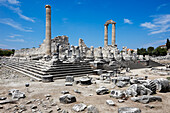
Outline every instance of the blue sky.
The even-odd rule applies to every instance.
[[[16,49],[38,47],[42,43],[45,38],[45,5],[47,4],[51,5],[52,9],[52,38],[61,35],[66,35],[69,37],[69,41],[71,45],[78,45],[78,39],[82,38],[88,47],[93,46],[95,47],[104,46],[104,23],[108,20],[113,19],[116,23],[116,43],[121,50],[123,46],[134,49],[144,47],[152,46],[156,47],[159,45],[165,44],[167,38],[170,38],[170,0],[0,0],[0,48]],[[111,44],[111,24],[109,27],[109,44]]]

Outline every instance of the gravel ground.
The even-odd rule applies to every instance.
[[[23,76],[19,73],[15,73],[15,77],[10,77],[13,75],[6,72],[6,75],[4,75],[4,70],[5,69],[1,68],[0,73],[0,97],[7,97],[7,99],[11,99],[11,98],[8,94],[8,90],[13,89],[19,89],[20,91],[25,93],[26,97],[27,98],[20,99],[17,103],[11,104],[6,104],[0,105],[0,109],[0,113],[9,113],[13,112],[17,109],[18,109],[22,108],[19,106],[23,105],[27,110],[22,113],[31,113],[31,106],[35,105],[41,112],[46,113],[51,113],[49,112],[57,113],[59,108],[67,111],[70,113],[76,113],[71,109],[74,105],[79,103],[83,103],[87,105],[93,105],[98,109],[100,113],[117,113],[119,107],[136,107],[141,109],[143,113],[169,113],[170,111],[170,93],[161,93],[157,92],[156,96],[161,96],[163,101],[161,102],[153,102],[149,103],[150,106],[154,106],[154,108],[150,109],[152,108],[144,107],[147,105],[131,101],[130,98],[123,103],[118,103],[118,99],[112,98],[108,94],[104,95],[96,95],[96,89],[100,87],[100,86],[104,86],[108,88],[110,91],[112,88],[113,84],[108,84],[98,81],[97,84],[87,85],[73,84],[73,86],[65,86],[65,80],[63,79],[53,81],[55,82],[48,83],[44,83],[30,80],[30,78]],[[161,78],[165,78],[168,76],[160,76],[151,74],[145,70],[150,70],[150,68],[147,68],[143,69],[139,69],[131,70],[131,72],[126,75],[138,74],[139,77],[143,77],[147,75],[150,79]],[[59,97],[62,96],[61,91],[63,91],[66,90],[70,92],[70,94],[75,96],[77,100],[78,101],[70,104],[61,104],[59,101]],[[109,106],[106,104],[106,100],[112,100],[114,101],[116,105],[114,106]],[[129,86],[122,88],[115,87],[114,89],[118,89],[122,90],[127,88]],[[29,83],[30,84],[29,88],[25,88],[25,83]],[[80,94],[74,92],[75,89],[77,89],[82,93]],[[52,96],[48,98],[47,98],[43,95],[49,94]],[[86,110],[80,113],[86,113],[88,109],[84,109]],[[56,105],[52,106],[51,103],[56,103]],[[99,77],[95,75],[91,77]],[[81,79],[79,78],[75,78],[76,80]],[[31,101],[31,103],[27,104],[29,101]],[[5,76],[9,76],[7,77],[3,77]]]

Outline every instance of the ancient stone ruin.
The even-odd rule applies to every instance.
[[[142,104],[146,104],[143,109],[152,109],[155,107],[148,104],[154,102],[157,104],[164,101],[161,96],[154,96],[158,93],[165,93],[170,91],[170,87],[169,80],[164,78],[154,79],[147,75],[153,74],[160,76],[166,76],[170,75],[170,65],[167,65],[166,68],[154,68],[158,66],[163,66],[162,64],[155,62],[156,58],[151,59],[149,56],[142,56],[133,51],[133,53],[124,46],[121,52],[117,46],[115,41],[116,33],[115,28],[116,22],[112,20],[108,20],[104,25],[104,47],[100,47],[94,48],[93,46],[87,47],[83,39],[79,39],[79,46],[70,45],[68,36],[58,36],[51,40],[51,6],[46,4],[46,37],[42,44],[38,48],[24,49],[16,50],[14,55],[9,57],[0,57],[0,61],[2,69],[0,78],[2,80],[19,78],[19,76],[26,76],[31,78],[31,82],[35,90],[31,87],[29,90],[30,84],[25,82],[25,86],[21,90],[15,89],[8,90],[8,98],[4,96],[0,97],[0,106],[0,110],[5,107],[1,105],[12,104],[16,104],[21,100],[27,98],[27,95],[32,95],[37,98],[41,98],[42,99],[32,99],[26,102],[22,102],[20,106],[19,105],[6,109],[6,111],[23,112],[30,108],[32,110],[27,112],[34,113],[44,111],[48,113],[57,112],[57,113],[82,112],[87,111],[87,113],[94,113],[105,112],[114,112],[116,106],[117,108],[117,113],[141,113],[141,110],[129,102],[137,103],[137,105]],[[108,28],[109,24],[112,24],[112,44],[108,46]],[[142,77],[132,73],[131,69],[138,69],[140,68],[146,68],[151,70],[143,70]],[[49,82],[49,84],[40,83],[33,83],[35,80],[45,82]],[[47,94],[42,98],[42,94],[41,90],[52,94]],[[90,105],[91,102],[97,106]],[[26,93],[22,92],[26,88]],[[5,94],[3,91],[0,96]],[[18,85],[18,87],[22,87],[22,85]],[[69,112],[66,110],[69,107]],[[18,83],[23,81],[21,79]],[[144,73],[147,76],[143,76]],[[56,80],[58,82],[52,82]],[[17,82],[14,86],[17,86]],[[56,94],[57,96],[57,102],[56,99]]]

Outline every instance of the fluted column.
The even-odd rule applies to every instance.
[[[45,5],[46,11],[46,37],[45,41],[46,45],[46,53],[45,51],[46,55],[51,55],[51,6],[49,5]]]
[[[108,46],[108,25],[104,24],[104,31],[105,29],[104,34],[104,45],[105,47]]]
[[[115,46],[115,24],[117,23],[113,23],[112,26],[112,46]]]

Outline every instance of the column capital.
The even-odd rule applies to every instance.
[[[104,24],[104,26],[108,26],[108,24]]]
[[[49,5],[45,5],[45,8],[51,8],[51,6]]]

